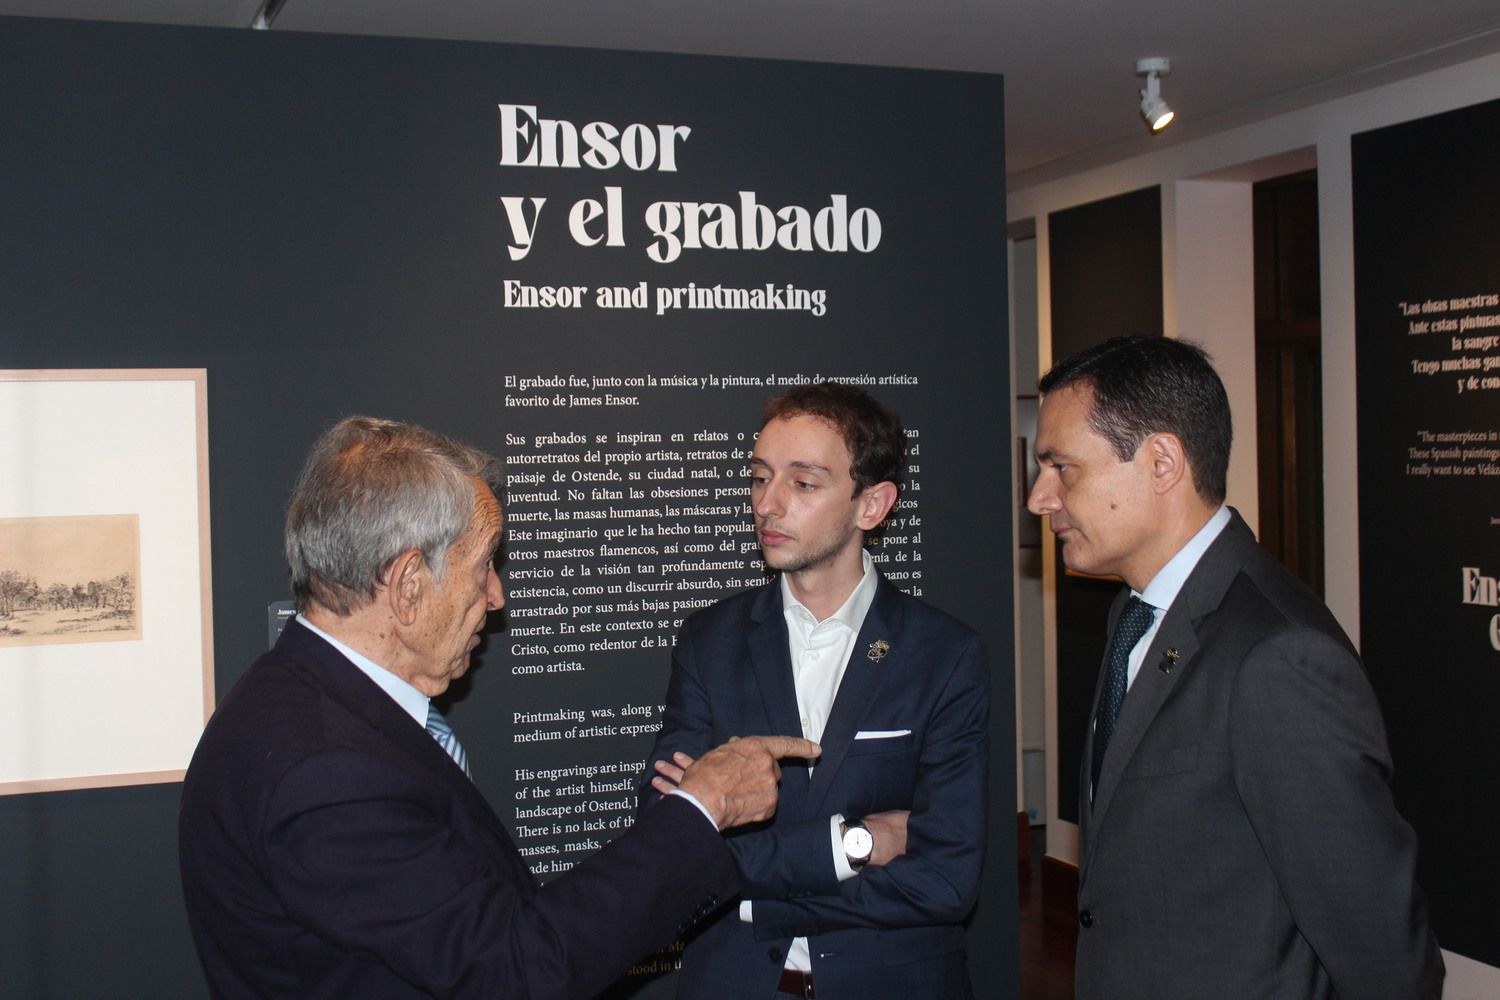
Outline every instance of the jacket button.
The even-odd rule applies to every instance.
[[[771,947],[768,951],[768,956],[773,963],[781,964],[784,960],[783,951],[778,947]]]
[[[1079,912],[1079,921],[1081,926],[1086,929],[1093,927],[1093,916],[1090,910],[1085,909]]]

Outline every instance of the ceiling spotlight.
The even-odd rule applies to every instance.
[[[1160,95],[1160,77],[1170,73],[1170,61],[1166,58],[1156,57],[1139,60],[1136,65],[1136,75],[1146,77],[1145,87],[1140,92],[1140,114],[1153,132],[1158,132],[1166,128],[1174,119],[1174,113]]]

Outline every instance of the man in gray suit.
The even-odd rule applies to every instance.
[[[1354,648],[1324,605],[1265,551],[1224,497],[1231,433],[1229,401],[1204,352],[1178,340],[1135,337],[1112,340],[1061,363],[1044,377],[1036,449],[1042,468],[1027,505],[1048,517],[1070,570],[1121,577],[1127,585],[1109,614],[1111,642],[1097,687],[1081,782],[1077,998],[1342,998],[1406,1000],[1440,997],[1443,966],[1414,874],[1417,851],[1414,833],[1395,810],[1388,784],[1391,768],[1379,707]]]

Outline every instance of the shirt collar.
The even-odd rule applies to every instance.
[[[1221,504],[1215,513],[1151,580],[1144,591],[1138,595],[1149,604],[1164,611],[1169,608],[1205,552],[1230,521],[1230,513],[1227,505]]]
[[[874,599],[879,578],[868,550],[862,549],[862,575],[859,582],[839,609],[821,622],[794,596],[786,575],[781,574],[780,583],[784,610],[789,622],[800,621],[810,627],[836,621],[857,634]]]
[[[376,663],[310,622],[307,618],[299,614],[296,619],[301,625],[327,642],[365,674],[407,713],[425,729],[429,710],[429,698],[424,694],[389,670]]]

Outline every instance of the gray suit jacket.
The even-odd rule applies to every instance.
[[[1082,754],[1079,910],[1076,992],[1078,999],[1329,998],[1409,1000],[1440,996],[1443,966],[1414,874],[1418,847],[1412,830],[1396,812],[1388,784],[1391,768],[1379,707],[1358,656],[1326,607],[1262,548],[1237,513],[1200,561],[1160,625],[1122,708],[1091,805],[1088,798],[1092,734]],[[1110,613],[1111,630],[1125,600],[1123,592]]]

